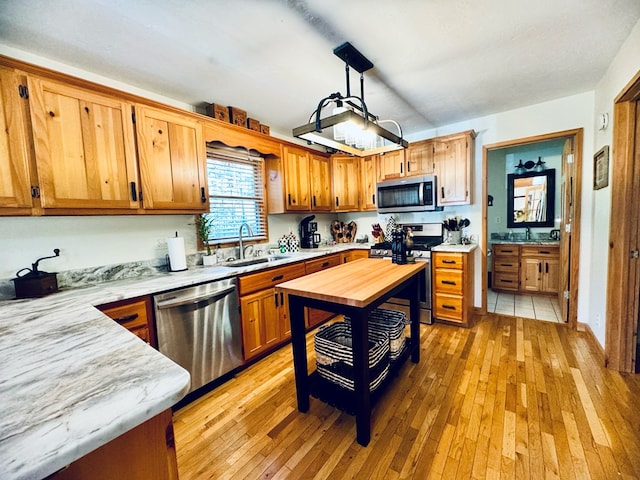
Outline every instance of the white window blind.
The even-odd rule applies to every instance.
[[[264,162],[261,157],[253,155],[245,150],[222,147],[212,144],[207,144],[207,163],[208,185],[210,200],[210,218],[213,218],[212,227],[212,232],[209,239],[210,243],[220,243],[237,240],[240,226],[245,222],[251,227],[254,236],[249,236],[246,227],[243,231],[243,238],[258,239],[266,239],[268,235],[264,194]]]

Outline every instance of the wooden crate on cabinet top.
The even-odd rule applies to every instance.
[[[260,131],[260,123],[258,120],[251,118],[247,118],[247,127],[251,130],[256,131]]]
[[[229,111],[230,123],[240,126],[245,127],[247,126],[247,112],[236,107],[229,106]]]
[[[266,135],[270,135],[270,127],[267,125],[260,124],[260,132]]]
[[[229,111],[228,107],[215,103],[211,103],[206,106],[206,114],[211,117],[224,122],[229,123]]]

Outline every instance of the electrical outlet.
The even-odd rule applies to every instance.
[[[502,222],[502,218],[500,216],[496,216],[495,219],[495,223],[497,224],[501,224]]]

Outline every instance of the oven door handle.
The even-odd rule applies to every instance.
[[[156,308],[159,310],[167,309],[185,305],[197,304],[206,300],[210,302],[224,297],[231,293],[237,288],[234,284],[232,286],[197,296],[193,296],[185,298],[170,297],[169,299],[156,302]]]

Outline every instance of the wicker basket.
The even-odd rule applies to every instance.
[[[316,365],[319,376],[344,388],[353,391],[354,385],[351,325],[345,322],[337,322],[330,325],[321,327],[314,337],[315,341]],[[386,377],[389,370],[389,345],[388,334],[370,331],[368,340],[370,381],[369,387],[371,392],[375,391]]]
[[[406,343],[405,328],[408,323],[405,314],[401,311],[378,308],[371,311],[369,315],[369,332],[374,332],[380,334],[387,334],[389,338],[390,346],[389,344],[390,360],[395,361],[400,355]],[[345,317],[345,322],[350,323],[349,317]]]

